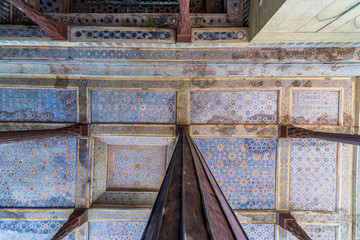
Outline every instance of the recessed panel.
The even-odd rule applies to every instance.
[[[275,209],[275,174],[276,140],[272,139],[233,138],[225,137],[205,138],[194,138],[196,143],[204,157],[218,183],[229,203],[233,209]]]
[[[290,208],[297,210],[311,210],[336,211],[337,168],[337,143],[311,139],[293,139],[291,142],[290,175]]]
[[[146,221],[91,221],[89,228],[89,240],[96,240],[119,239],[123,239],[136,240],[141,239],[141,237],[146,225]]]
[[[77,94],[75,90],[44,89],[32,89],[10,88],[0,88],[0,121],[19,121],[42,122],[77,122]]]
[[[111,145],[109,152],[108,177],[107,189],[136,189],[155,190],[159,188],[162,182],[162,180],[165,174],[166,160],[166,146],[121,146]]]
[[[175,123],[176,117],[176,93],[172,91],[143,91],[121,90],[95,90],[91,92],[91,110],[92,122],[104,122],[127,123]]]
[[[55,137],[41,140],[25,141],[20,143],[4,144],[0,145],[0,156],[1,160],[0,165],[0,207],[75,207],[76,176],[77,154],[77,137]]]
[[[292,106],[291,113],[292,123],[296,124],[307,125],[339,125],[339,109],[340,91],[325,91],[321,90],[317,91],[301,90],[293,90],[292,93]]]
[[[190,103],[191,123],[209,123],[254,124],[276,124],[278,119],[278,91],[191,91]]]

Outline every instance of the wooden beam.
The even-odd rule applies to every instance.
[[[284,212],[282,213],[278,213],[278,222],[279,226],[288,231],[298,239],[301,240],[311,240],[311,239],[307,234],[303,228],[298,224],[296,220],[290,213],[291,212]]]
[[[73,231],[73,230],[82,225],[88,220],[88,213],[87,209],[75,209],[74,211],[69,217],[67,221],[58,231],[52,238],[51,240],[60,240],[64,238]]]
[[[166,174],[153,208],[148,222],[141,239],[162,239],[166,240],[193,239],[209,239],[246,240],[248,239],[246,235],[216,182],[200,152],[188,133],[189,129],[187,125],[179,128],[179,136],[178,141]]]
[[[177,42],[191,42],[191,24],[189,8],[190,6],[190,0],[180,0],[179,15],[177,31]]]
[[[356,134],[350,134],[330,133],[317,131],[313,131],[308,129],[297,127],[290,125],[280,125],[279,128],[279,136],[282,138],[290,137],[291,138],[313,138],[325,140],[329,141],[333,141],[347,144],[360,145],[360,136]]]
[[[0,132],[0,144],[6,144],[15,142],[19,142],[23,141],[40,139],[52,137],[57,136],[81,136],[85,137],[88,136],[88,125],[78,124],[62,128],[55,129],[41,130],[36,130],[14,131],[8,131]]]
[[[22,0],[5,0],[21,11],[28,17],[34,21],[41,29],[45,31],[50,38],[54,40],[68,40],[68,31],[67,26],[56,20],[55,20],[41,12],[35,8],[26,3]]]

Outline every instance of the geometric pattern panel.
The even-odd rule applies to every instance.
[[[275,181],[276,145],[276,139],[243,138],[223,137],[200,137],[194,139],[196,144],[199,148],[224,194],[227,200],[233,209],[275,209]]]
[[[313,240],[335,240],[337,235],[336,232],[337,232],[337,228],[336,226],[322,225],[314,225],[304,224],[300,224],[303,229],[305,230],[309,237]],[[290,233],[289,234],[289,240],[297,240],[297,238]],[[348,238],[343,238],[346,239]]]
[[[25,221],[21,221],[17,220],[18,221],[0,221],[0,240],[10,240],[14,239],[21,240],[29,240],[33,239],[40,240],[49,240],[60,228],[66,221],[58,221],[54,220],[48,221],[39,220],[35,221],[36,220],[28,221],[30,220]],[[75,240],[75,231],[74,231],[63,240]]]
[[[246,28],[226,28],[228,29],[222,31],[218,29],[203,29],[199,28],[201,29],[192,29],[192,41],[195,42],[244,42],[248,41],[248,33]]]
[[[198,91],[191,91],[190,102],[191,123],[221,123],[244,124],[276,124],[278,119],[278,91]]]
[[[340,91],[315,91],[301,90],[292,91],[292,123],[296,124],[305,125],[339,125],[339,107]]]
[[[121,221],[90,221],[89,228],[89,240],[107,240],[112,239],[110,240],[130,239],[136,240],[140,239],[145,228],[147,221],[125,221],[127,222]]]
[[[0,207],[74,207],[75,203],[77,154],[77,137],[54,137],[40,140],[25,141],[18,143],[4,144],[0,145],[0,156],[1,160],[0,167]]]
[[[243,228],[249,240],[271,240],[275,239],[275,237],[274,224],[261,224],[245,223],[241,223],[241,225]]]
[[[70,41],[74,42],[77,41],[109,41],[113,42],[117,41],[126,42],[144,42],[171,43],[175,43],[175,31],[172,29],[167,29],[135,28],[108,27],[100,27],[96,28],[92,27],[70,27]]]
[[[296,210],[309,210],[334,211],[336,210],[337,170],[337,157],[338,147],[337,143],[320,140],[310,139],[291,139],[290,160],[290,208]]]
[[[145,91],[123,90],[93,90],[91,93],[91,100],[92,122],[141,123],[175,123],[176,113],[176,92],[172,91]]]
[[[110,145],[109,156],[108,179],[107,187],[111,189],[140,189],[155,190],[159,188],[165,174],[166,162],[166,146],[124,146]]]
[[[0,88],[0,121],[20,121],[43,122],[77,122],[77,94],[75,90],[42,89],[31,89],[9,88]]]

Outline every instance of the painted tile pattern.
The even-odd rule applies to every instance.
[[[127,122],[142,123],[140,122],[149,123],[175,123],[176,113],[176,92],[156,91],[142,91],[120,90],[95,90],[91,92],[91,96],[92,122]]]
[[[0,145],[0,156],[1,160],[0,171],[0,207],[75,207],[75,201],[76,178],[77,148],[77,137],[55,137],[41,140],[27,141],[19,143],[6,144]]]
[[[193,29],[192,32],[192,42],[247,42],[248,38],[247,29],[242,28],[228,29],[222,31],[218,29],[214,30],[208,29],[203,29],[199,28],[201,29]]]
[[[312,240],[333,240],[337,239],[336,236],[337,227],[335,226],[320,225],[316,225],[300,224],[301,226],[306,232]],[[289,240],[297,240],[296,236],[295,238],[290,232],[289,234]]]
[[[215,91],[211,92],[207,91],[192,91],[190,97],[190,105],[191,123],[216,123],[251,124],[276,124],[278,117],[278,111],[277,107],[278,103],[278,91],[229,91],[225,92]]]
[[[291,139],[290,160],[290,209],[307,210],[311,210],[336,211],[337,168],[337,143],[311,139]]]
[[[131,135],[132,136],[136,136],[140,135],[142,136],[146,135],[155,136],[175,136],[176,131],[174,125],[136,125],[116,124],[97,124],[91,126],[91,130],[93,134],[100,135],[117,135],[115,136],[123,135],[127,136]]]
[[[45,122],[77,122],[77,95],[75,90],[42,89],[31,89],[9,88],[0,88],[0,121],[22,121]]]
[[[89,167],[88,152],[89,151],[88,146],[88,140],[86,139],[79,139],[78,143],[79,145],[78,155],[79,155],[78,159],[77,168],[77,186],[76,203],[76,207],[79,208],[86,208],[88,203],[88,171]]]
[[[243,228],[249,240],[271,240],[275,239],[275,237],[274,224],[259,224],[245,223],[241,223],[241,225]]]
[[[4,240],[16,239],[23,240],[35,239],[46,240],[50,239],[66,221],[70,214],[71,214],[72,210],[46,210],[14,209],[4,209],[0,211],[0,239]],[[75,240],[75,233],[74,231],[63,240]]]
[[[109,239],[114,240],[131,239],[136,240],[140,239],[144,230],[146,225],[146,221],[133,221],[129,222],[117,221],[91,221],[89,225],[90,225],[89,230],[89,240],[107,240]]]
[[[207,162],[218,183],[229,203],[233,209],[275,209],[275,175],[276,139],[270,139],[235,138],[225,137],[215,137],[213,138],[206,137],[202,138],[193,138]]]
[[[162,146],[167,145],[176,140],[174,137],[150,137],[152,136],[147,137],[119,136],[99,136],[98,138],[107,144],[112,145],[160,145]]]
[[[58,46],[49,48],[34,46],[23,47],[11,46],[5,46],[0,49],[0,55],[5,59],[47,59],[68,60],[69,56],[74,60],[93,60],[104,61],[121,60],[134,61],[143,60],[164,61],[198,61],[202,60],[211,61],[218,61],[259,62],[259,58],[266,62],[280,61],[281,62],[299,62],[303,63],[306,60],[310,62],[358,62],[360,50],[357,47],[352,49],[335,47],[329,48],[325,51],[320,48],[288,48],[284,49],[280,48],[263,48],[259,47],[249,48],[231,48],[227,47],[219,48],[192,48],[179,50],[178,48],[165,48],[160,50],[152,48],[120,48],[115,46],[111,48],[97,47],[99,48],[79,47],[62,47]],[[338,57],[333,59],[334,54]]]
[[[319,91],[297,90],[292,92],[292,123],[296,124],[307,125],[335,125],[339,124],[339,109],[340,91]]]
[[[70,41],[117,41],[148,42],[171,43],[175,43],[175,31],[171,29],[166,29],[132,28],[110,27],[106,28],[82,27],[70,27]]]
[[[141,221],[143,221],[147,222],[148,219],[150,215],[151,210],[149,209],[139,209],[133,210],[135,209],[90,209],[89,212],[89,220],[92,221],[113,220],[120,220],[124,221],[124,220],[128,221],[131,220],[135,221],[141,219]]]
[[[39,28],[37,28],[18,26],[19,27],[14,26],[8,27],[10,26],[0,26],[0,39],[7,39],[5,40],[13,39],[24,39],[28,38],[32,40],[38,38],[44,38],[44,40],[48,39],[49,38],[45,32]]]
[[[0,221],[0,240],[11,240],[9,239],[26,240],[32,239],[41,240],[49,240],[60,228],[66,221]],[[75,231],[68,236],[63,240],[75,240]]]
[[[145,189],[156,189],[160,187],[163,178],[165,174],[166,158],[166,146],[124,146],[110,145],[109,156],[108,178],[107,187],[110,188]]]

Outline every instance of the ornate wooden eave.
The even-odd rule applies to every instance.
[[[179,136],[178,141],[166,174],[143,235],[141,239],[235,239],[244,240],[248,239],[245,233],[221,191],[209,169],[204,159],[191,138],[188,133],[188,126],[179,127]]]
[[[68,40],[68,30],[67,26],[60,22],[51,18],[51,17],[46,15],[40,11],[26,3],[22,0],[5,0],[8,2],[12,5],[17,8],[21,11],[28,17],[36,23],[41,29],[45,31],[50,38],[54,40]]]

